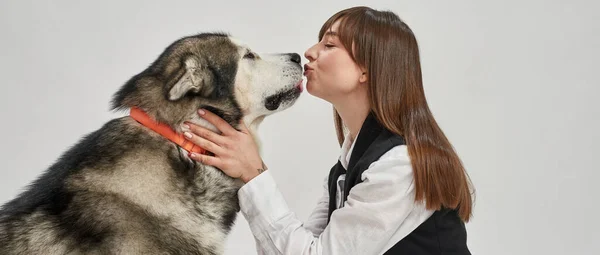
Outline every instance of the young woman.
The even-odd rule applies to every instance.
[[[188,139],[214,153],[213,156],[190,154],[193,159],[219,168],[228,175],[246,182],[239,192],[241,211],[250,224],[259,254],[412,254],[450,254],[457,255],[470,254],[466,241],[465,223],[471,218],[472,203],[470,182],[461,161],[429,111],[423,89],[418,45],[412,30],[393,12],[376,10],[366,7],[356,7],[340,11],[325,22],[319,34],[319,42],[304,52],[309,62],[305,67],[306,87],[308,93],[332,103],[341,154],[337,163],[329,172],[324,185],[324,195],[306,222],[299,221],[288,208],[271,175],[262,162],[255,144],[243,123],[238,131],[211,112],[200,110],[199,114],[219,129],[222,135],[192,124]],[[223,144],[237,144],[233,148]]]

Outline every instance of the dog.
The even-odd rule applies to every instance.
[[[0,254],[222,254],[226,238],[240,210],[236,193],[243,184],[240,180],[228,176],[218,169],[189,159],[188,150],[199,148],[176,142],[155,129],[158,125],[176,137],[184,131],[183,122],[188,121],[218,132],[215,127],[198,116],[197,111],[202,108],[214,112],[235,128],[242,120],[258,142],[256,131],[265,117],[292,107],[302,93],[302,68],[300,55],[296,53],[280,53],[258,54],[239,40],[224,32],[208,32],[183,37],[170,44],[148,67],[125,82],[111,99],[111,111],[130,111],[131,114],[108,121],[95,131],[86,135],[61,155],[50,167],[15,198],[4,204],[0,210]],[[138,118],[132,117],[135,109]]]

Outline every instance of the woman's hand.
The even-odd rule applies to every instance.
[[[243,122],[240,123],[241,132],[235,129],[220,117],[209,111],[205,110],[198,110],[199,115],[215,126],[223,134],[218,134],[210,130],[191,123],[184,123],[192,132],[185,132],[184,135],[190,141],[208,151],[212,152],[215,156],[202,155],[195,153],[189,153],[192,159],[207,165],[211,165],[220,169],[226,174],[234,178],[240,178],[245,184],[251,180],[266,169],[262,160],[258,152],[257,146],[251,134]]]

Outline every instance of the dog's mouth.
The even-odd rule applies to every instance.
[[[301,80],[295,84],[293,88],[277,93],[266,98],[265,102],[265,106],[267,110],[273,111],[278,109],[283,103],[287,102],[291,102],[295,100],[299,97],[303,90],[302,84],[302,80]]]

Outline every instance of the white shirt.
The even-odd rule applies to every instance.
[[[340,206],[341,193],[344,189],[340,187],[341,181],[345,180],[345,174],[341,175],[337,182],[337,208],[333,213],[327,225],[329,197],[327,176],[323,185],[323,195],[306,222],[301,222],[289,208],[268,169],[243,186],[238,193],[242,213],[248,222],[255,239],[258,254],[331,255],[371,255],[382,254],[415,229],[432,215],[433,211],[425,209],[425,203],[414,203],[415,190],[411,165],[406,145],[400,145],[391,149],[374,162],[361,174],[362,182],[352,187],[346,201]],[[354,144],[347,135],[341,149],[340,161],[345,170],[347,167]]]

